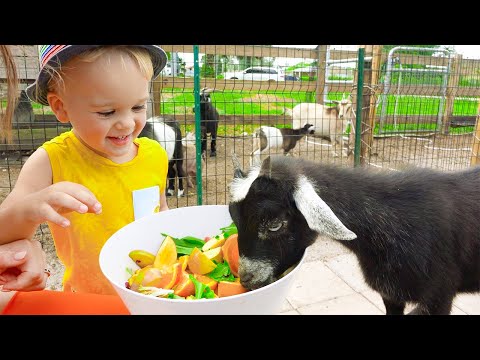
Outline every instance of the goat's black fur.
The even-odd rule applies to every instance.
[[[182,133],[177,121],[172,118],[159,118],[162,122],[173,130],[175,134],[175,142],[173,154],[169,159],[168,167],[167,182],[168,182],[166,196],[172,196],[175,191],[175,179],[178,178],[178,186],[179,194],[183,195],[184,191],[183,181],[186,177],[183,164],[184,159],[182,141]],[[164,139],[165,135],[161,133],[155,134],[155,122],[147,121],[145,126],[139,136],[140,137],[148,137],[157,141],[163,145],[166,140]]]
[[[243,200],[229,203],[230,213],[239,231],[239,249],[241,257],[267,259],[276,264],[275,277],[300,259],[305,248],[315,241],[318,234],[309,228],[293,197],[298,176],[305,175],[313,185],[316,192],[345,226],[357,235],[356,239],[349,241],[338,241],[356,254],[366,283],[382,295],[387,314],[403,314],[406,302],[415,302],[417,306],[413,313],[420,314],[450,314],[452,302],[458,292],[478,292],[480,288],[480,233],[477,222],[480,211],[480,166],[453,173],[414,168],[398,172],[384,172],[361,168],[342,168],[325,165],[297,158],[271,156],[269,168],[254,180]],[[286,221],[285,226],[276,232],[266,232],[264,227]],[[267,238],[259,239],[259,234],[267,234]]]
[[[216,142],[219,119],[219,114],[217,110],[211,102],[210,93],[206,91],[200,91],[200,103],[201,125],[201,149],[202,155],[206,156],[207,146],[207,134],[211,134],[211,142],[210,157],[216,157]]]
[[[35,116],[33,110],[31,102],[27,95],[25,90],[21,90],[17,105],[14,111],[12,123],[17,124],[31,124],[34,120]]]

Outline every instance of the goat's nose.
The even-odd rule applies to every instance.
[[[239,270],[239,276],[242,282],[243,282],[247,283],[251,281],[253,277],[253,274],[245,271]]]

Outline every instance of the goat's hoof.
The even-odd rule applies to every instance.
[[[185,195],[184,194],[184,190],[178,190],[177,198],[178,197],[184,197]]]
[[[166,196],[169,197],[170,197],[174,195],[174,190],[170,189],[167,189]]]
[[[216,151],[212,151],[210,154],[210,157],[216,157]]]

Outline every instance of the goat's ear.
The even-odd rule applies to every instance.
[[[297,207],[304,217],[307,223],[311,229],[316,231],[320,234],[325,235],[337,240],[352,240],[356,238],[356,234],[346,228],[340,220],[335,215],[329,206],[319,197],[310,181],[304,176],[300,176],[295,190],[293,196]]]
[[[338,105],[339,103],[340,105],[340,101],[334,100],[331,101],[331,102]]]
[[[265,176],[269,178],[271,178],[271,158],[269,155],[263,162],[260,169],[259,176]]]

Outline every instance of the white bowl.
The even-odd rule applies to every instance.
[[[305,253],[298,265],[290,272],[279,280],[264,287],[241,294],[222,298],[191,300],[156,298],[127,289],[124,285],[129,276],[126,269],[130,268],[134,270],[138,268],[128,255],[131,250],[140,249],[156,254],[163,239],[162,233],[166,233],[175,237],[192,236],[202,238],[220,233],[220,228],[230,225],[232,221],[228,209],[228,205],[206,205],[179,208],[146,216],[125,226],[110,237],[102,248],[99,259],[100,267],[103,273],[111,283],[129,310],[133,314],[206,314],[210,315],[221,314],[279,314],[299,268],[305,259]]]

